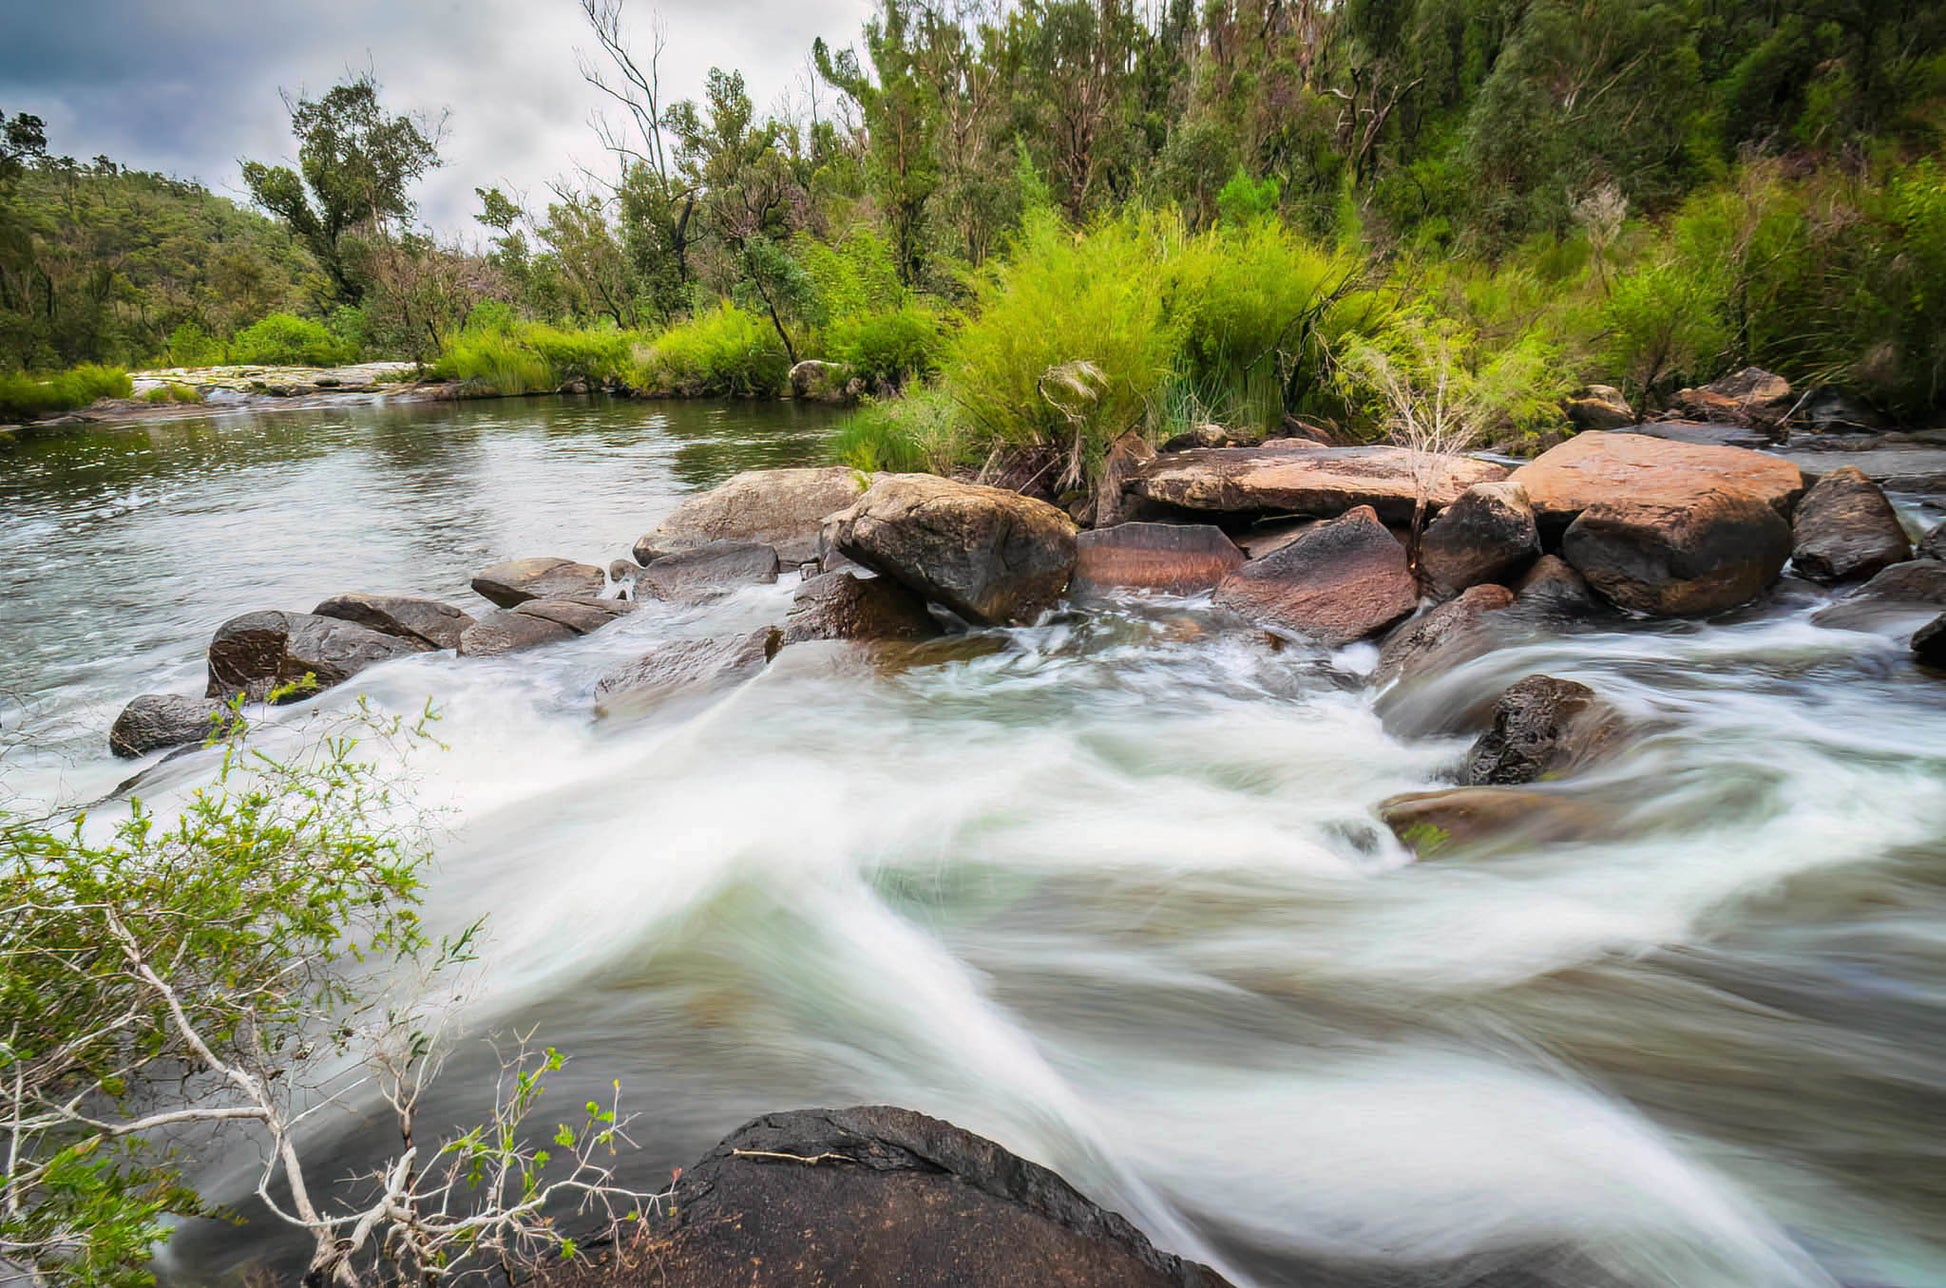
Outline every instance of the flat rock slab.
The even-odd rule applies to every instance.
[[[743,585],[775,584],[780,570],[779,552],[767,544],[743,541],[717,541],[657,558],[635,576],[636,593],[680,603],[698,603],[727,594]]]
[[[1683,507],[1710,493],[1757,500],[1786,515],[1806,486],[1803,475],[1793,463],[1774,454],[1729,447],[1690,444],[1632,433],[1582,432],[1513,472],[1511,478],[1522,485],[1544,532],[1560,532],[1580,514],[1596,504],[1623,502]]]
[[[1507,477],[1503,466],[1464,457],[1433,457],[1392,446],[1326,447],[1299,440],[1279,440],[1258,447],[1196,450],[1167,454],[1138,468],[1126,490],[1146,500],[1194,510],[1228,514],[1278,513],[1331,518],[1368,505],[1387,523],[1408,523],[1422,494],[1433,510],[1449,504],[1472,485]]]
[[[633,549],[637,562],[647,565],[666,555],[721,541],[753,542],[771,546],[785,564],[800,564],[817,558],[821,523],[828,516],[853,504],[866,489],[866,480],[848,466],[750,471],[738,474],[716,488],[686,500],[654,530],[640,538]]]
[[[272,610],[243,614],[220,625],[209,646],[207,696],[226,699],[241,692],[254,701],[266,700],[276,689],[292,689],[277,700],[297,701],[320,689],[336,686],[373,664],[423,651],[419,646],[348,621],[316,615]]]
[[[1812,624],[1827,628],[1899,633],[1915,630],[1946,607],[1946,562],[1926,559],[1900,563],[1883,570],[1851,594],[1812,615]]]
[[[1215,526],[1134,522],[1082,532],[1077,536],[1077,559],[1070,587],[1077,592],[1117,589],[1149,590],[1178,595],[1190,595],[1210,590],[1245,561],[1244,553],[1221,530]]]
[[[1380,803],[1379,818],[1420,858],[1439,858],[1466,851],[1521,849],[1611,837],[1618,832],[1617,813],[1611,807],[1589,800],[1523,787],[1469,786],[1429,792],[1403,794]]]
[[[314,614],[353,622],[429,650],[455,649],[462,634],[476,619],[455,606],[427,598],[378,595],[352,592],[329,598],[315,607]]]
[[[633,608],[627,601],[584,599],[546,599],[526,601],[511,609],[495,611],[482,618],[462,634],[456,649],[464,657],[496,656],[569,640],[606,626]]]
[[[944,630],[928,609],[924,600],[908,588],[888,578],[876,576],[860,577],[846,569],[809,578],[794,594],[792,608],[783,628],[783,643],[799,643],[817,640],[922,641],[940,636]]]
[[[1296,634],[1335,648],[1373,635],[1409,615],[1417,606],[1418,590],[1403,547],[1369,507],[1361,506],[1337,519],[1319,525],[1270,555],[1244,564],[1217,586],[1214,603],[1266,627]]]
[[[637,712],[684,691],[709,691],[754,676],[774,657],[784,640],[777,628],[763,628],[743,635],[668,641],[604,675],[595,685],[596,710],[604,716]]]
[[[1628,433],[1695,445],[1731,447],[1755,450],[1773,446],[1776,440],[1769,434],[1759,429],[1736,424],[1689,421],[1661,421],[1636,424],[1618,428],[1614,432]]]
[[[1849,466],[1856,469],[1887,491],[1915,495],[1946,495],[1946,447],[1928,446],[1883,446],[1858,450],[1836,451],[1787,450],[1771,454],[1796,466],[1808,477],[1820,478],[1833,470]]]
[[[918,1285],[989,1288],[1222,1288],[1226,1281],[1208,1268],[1158,1250],[1127,1220],[1092,1203],[1052,1172],[947,1123],[899,1108],[865,1107],[770,1114],[744,1125],[679,1177],[666,1223],[651,1224],[647,1264],[656,1266],[663,1282],[697,1288],[827,1285],[855,1288],[911,1288]]]
[[[1792,563],[1797,573],[1813,580],[1828,583],[1869,578],[1888,567],[1911,557],[1912,547],[1898,515],[1880,487],[1854,468],[1846,467],[1825,474],[1802,499],[1794,513]]]
[[[214,733],[225,732],[242,721],[234,719],[228,704],[215,698],[170,694],[143,694],[127,703],[108,733],[111,752],[118,757],[134,759],[165,748],[201,743]]]
[[[603,569],[557,557],[535,557],[502,562],[484,570],[473,578],[471,584],[475,592],[502,608],[511,608],[533,599],[595,597],[605,588]]]

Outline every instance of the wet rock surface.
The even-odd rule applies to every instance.
[[[681,692],[709,692],[750,677],[761,671],[783,644],[783,635],[777,628],[764,628],[740,635],[666,641],[633,660],[604,674],[595,685],[596,710],[605,715],[627,714],[642,711]]]
[[[1462,457],[1430,458],[1393,446],[1325,447],[1300,439],[1281,439],[1253,448],[1193,450],[1162,455],[1142,468],[1128,485],[1128,491],[1144,499],[1191,510],[1238,515],[1269,513],[1331,518],[1365,505],[1387,522],[1408,523],[1422,495],[1433,510],[1452,503],[1470,486],[1506,477],[1503,466]]]
[[[1515,604],[1515,594],[1503,586],[1488,584],[1471,587],[1459,596],[1402,624],[1385,640],[1371,681],[1378,686],[1411,682],[1426,675],[1454,667],[1494,649],[1500,641],[1495,629],[1496,615]]]
[[[1076,592],[1134,588],[1187,596],[1211,589],[1244,562],[1245,555],[1218,527],[1202,525],[1135,522],[1081,532],[1077,538],[1077,558],[1071,585]]]
[[[318,604],[313,611],[316,615],[346,620],[401,639],[429,650],[455,649],[463,632],[476,620],[471,615],[454,606],[426,598],[378,595],[353,592],[332,597]]]
[[[783,643],[798,643],[816,640],[917,641],[938,637],[944,630],[918,595],[900,583],[881,576],[859,577],[845,569],[810,578],[793,594],[793,606],[783,628]]]
[[[777,551],[769,545],[744,541],[717,541],[658,558],[634,576],[637,594],[683,603],[698,603],[726,594],[741,586],[776,582],[781,568]]]
[[[1888,567],[1847,596],[1812,615],[1812,624],[1829,628],[1868,631],[1908,631],[1918,628],[1925,620],[1946,607],[1946,562],[1931,559],[1909,561]]]
[[[532,557],[502,562],[485,569],[473,578],[471,584],[474,591],[501,608],[512,608],[529,600],[598,596],[606,585],[602,568],[557,557]]]
[[[1474,485],[1438,514],[1423,532],[1419,549],[1419,571],[1430,592],[1445,597],[1484,583],[1510,583],[1542,554],[1539,528],[1524,488],[1518,482],[1504,480]]]
[[[1623,732],[1620,715],[1587,685],[1538,674],[1512,685],[1496,702],[1490,728],[1480,736],[1469,753],[1462,781],[1471,786],[1526,784],[1562,776],[1592,761],[1613,746]]]
[[[1805,495],[1794,513],[1792,565],[1801,576],[1828,583],[1868,578],[1888,567],[1911,557],[1911,547],[1898,514],[1881,489],[1855,468],[1845,467],[1826,474]]]
[[[544,599],[525,601],[515,607],[490,613],[463,632],[456,649],[461,656],[495,656],[564,641],[601,629],[631,609],[629,601],[582,599]]]
[[[859,472],[846,466],[745,471],[714,488],[683,502],[665,521],[636,542],[633,552],[638,563],[648,566],[663,556],[721,541],[753,542],[773,547],[782,563],[793,565],[816,559],[821,523],[826,517],[855,503],[867,485]]]
[[[1517,849],[1605,838],[1616,834],[1616,811],[1595,801],[1531,788],[1494,786],[1468,786],[1429,792],[1408,793],[1380,803],[1379,816],[1401,841],[1423,859],[1440,858],[1468,851]]]
[[[1931,668],[1946,670],[1946,614],[1942,614],[1915,632],[1910,642],[1911,649],[1917,661]]]
[[[226,699],[241,692],[254,701],[265,700],[274,690],[290,686],[303,686],[278,700],[297,701],[317,690],[337,686],[372,664],[423,651],[420,646],[348,621],[315,615],[272,610],[249,613],[230,619],[217,629],[209,647],[207,697]]]
[[[1410,614],[1418,603],[1417,583],[1408,566],[1404,549],[1370,507],[1360,507],[1337,519],[1320,524],[1269,556],[1245,563],[1218,586],[1213,602],[1259,624],[1303,636],[1330,646],[1347,644],[1378,633]]]
[[[1622,608],[1656,617],[1705,616],[1755,600],[1777,579],[1791,553],[1791,529],[1776,509],[1758,499],[1711,491],[1678,503],[1655,500],[1600,502],[1582,511],[1563,536],[1562,555],[1604,598]]]
[[[228,704],[215,698],[170,694],[145,694],[132,699],[118,716],[110,730],[108,742],[111,752],[120,758],[135,759],[161,749],[200,743],[232,723]]]

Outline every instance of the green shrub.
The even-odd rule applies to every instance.
[[[171,381],[147,390],[142,396],[144,401],[153,404],[173,403],[186,404],[199,403],[203,401],[203,394],[194,386]]]
[[[237,333],[230,347],[233,362],[249,365],[287,365],[328,366],[337,364],[345,357],[339,341],[323,323],[285,313],[274,313]]]
[[[368,321],[366,311],[358,306],[341,305],[332,311],[326,325],[337,343],[340,362],[353,362],[365,355],[368,342]]]
[[[837,460],[864,471],[949,473],[957,465],[966,464],[970,441],[965,422],[943,390],[922,387],[900,398],[864,403],[840,425],[832,441]]]
[[[920,303],[910,301],[891,310],[855,315],[833,323],[826,331],[827,347],[832,357],[879,386],[902,386],[914,377],[927,377],[937,371],[944,342],[943,321],[935,311]]]
[[[83,408],[102,398],[127,398],[133,396],[133,385],[123,368],[84,364],[66,372],[47,376],[22,374],[0,375],[0,416],[9,419],[29,419]]]
[[[789,361],[769,322],[724,300],[713,310],[704,311],[656,336],[641,357],[632,382],[645,392],[689,396],[767,397],[780,395],[788,384]]]
[[[500,394],[511,396],[557,390],[562,382],[544,357],[512,335],[497,331],[465,332],[449,343],[446,351],[434,366],[434,372],[443,378],[481,382]]]
[[[528,324],[511,332],[514,339],[530,348],[548,364],[558,385],[574,379],[602,382],[621,378],[628,370],[638,338],[634,333],[615,330],[564,330],[540,324]]]
[[[188,368],[220,365],[225,359],[225,348],[221,340],[213,336],[196,322],[184,322],[171,333],[168,343],[168,359],[173,366]]]

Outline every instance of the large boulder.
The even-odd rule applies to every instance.
[[[256,701],[266,700],[275,690],[288,689],[277,700],[297,701],[317,690],[335,686],[375,663],[423,651],[417,645],[348,621],[315,615],[271,610],[249,613],[230,619],[217,629],[209,647],[207,696],[226,699],[240,693]]]
[[[1420,574],[1433,593],[1445,597],[1483,583],[1510,583],[1542,554],[1539,528],[1524,488],[1518,482],[1504,480],[1474,485],[1441,512],[1423,532],[1419,549]]]
[[[1898,633],[1912,631],[1946,607],[1946,562],[1928,559],[1903,562],[1886,568],[1846,597],[1812,615],[1812,624],[1827,628]]]
[[[1618,712],[1585,684],[1537,674],[1512,685],[1495,704],[1491,727],[1479,737],[1469,752],[1463,780],[1473,786],[1526,784],[1559,777],[1602,755],[1619,738],[1622,722]]]
[[[810,578],[798,588],[783,629],[783,643],[797,643],[815,640],[912,641],[931,639],[944,632],[921,598],[901,583],[880,576],[859,577],[846,569]]]
[[[118,757],[134,759],[165,748],[204,742],[212,733],[227,730],[233,722],[230,705],[215,698],[167,694],[144,694],[130,701],[116,719],[109,733],[110,751]]]
[[[487,568],[473,578],[471,584],[474,591],[501,608],[510,609],[528,600],[598,596],[605,587],[603,569],[557,557],[535,557],[506,561]]]
[[[1750,367],[1722,377],[1705,387],[1679,390],[1672,400],[1674,407],[1692,419],[1768,427],[1780,424],[1790,413],[1794,401],[1792,387],[1784,378],[1759,368]]]
[[[783,564],[796,565],[816,559],[821,522],[828,516],[853,504],[866,488],[860,473],[845,466],[748,471],[737,475],[712,490],[687,499],[655,529],[637,540],[633,552],[637,562],[648,566],[662,556],[721,541],[757,542],[774,548]]]
[[[1855,468],[1843,467],[1824,475],[1800,502],[1793,517],[1792,564],[1799,574],[1817,581],[1829,583],[1868,578],[1911,556],[1911,546],[1897,512],[1880,487]]]
[[[656,1282],[699,1288],[749,1288],[753,1285],[842,1285],[846,1288],[903,1288],[914,1285],[994,1288],[1221,1288],[1225,1281],[1209,1268],[1159,1251],[1128,1220],[1091,1202],[1051,1171],[945,1122],[891,1106],[772,1113],[745,1124],[678,1177],[667,1216],[646,1230]]]
[[[572,599],[528,600],[512,608],[489,613],[463,632],[456,648],[459,654],[472,657],[495,656],[569,640],[602,628],[631,609],[631,602],[618,600]]]
[[[1081,532],[1077,538],[1077,558],[1072,580],[1074,590],[1140,589],[1186,596],[1211,589],[1246,560],[1242,551],[1217,527],[1206,525],[1135,522]]]
[[[763,628],[743,635],[667,641],[601,677],[595,687],[596,708],[605,715],[641,712],[664,699],[686,691],[705,692],[721,688],[756,674],[774,657],[784,640],[777,628]]]
[[[1056,602],[1066,587],[1076,559],[1076,525],[1056,507],[1010,491],[920,474],[880,474],[854,505],[827,520],[826,537],[831,546],[863,566],[898,581],[973,623],[987,625],[1028,623]]]
[[[817,359],[806,359],[795,364],[787,375],[793,397],[804,400],[832,403],[852,402],[863,392],[864,382],[856,377],[851,368],[841,363]]]
[[[476,620],[459,608],[428,598],[376,595],[353,592],[328,598],[312,610],[316,615],[354,622],[428,650],[456,649],[461,634]]]
[[[634,577],[635,592],[675,602],[695,603],[718,597],[744,585],[776,583],[781,568],[777,551],[767,544],[744,541],[717,541],[657,558]]]
[[[1371,681],[1381,688],[1397,682],[1409,682],[1436,671],[1446,670],[1493,650],[1499,643],[1496,616],[1515,602],[1514,593],[1502,586],[1483,583],[1399,626],[1384,642]]]
[[[1688,502],[1626,501],[1599,503],[1582,512],[1563,536],[1562,555],[1608,600],[1625,609],[1655,617],[1702,616],[1730,609],[1756,598],[1776,580],[1791,552],[1791,529],[1776,510],[1759,500],[1708,492]]]
[[[1218,585],[1213,602],[1261,625],[1313,639],[1328,646],[1343,645],[1374,635],[1410,614],[1419,602],[1416,582],[1407,563],[1405,550],[1369,506],[1361,506],[1335,520],[1317,525],[1271,555],[1245,563]]]
[[[1258,447],[1193,450],[1163,455],[1142,467],[1128,485],[1128,491],[1147,500],[1193,510],[1237,515],[1272,513],[1330,518],[1365,505],[1388,523],[1410,522],[1421,499],[1434,510],[1454,502],[1468,487],[1507,476],[1502,466],[1465,457],[1431,455],[1393,446],[1325,447],[1299,439],[1282,439]]]
[[[1524,487],[1545,539],[1557,538],[1582,513],[1594,505],[1624,501],[1662,503],[1680,507],[1713,492],[1758,500],[1787,516],[1806,485],[1799,468],[1777,456],[1743,449],[1692,444],[1638,434],[1589,432],[1580,434],[1514,471],[1511,479]]]

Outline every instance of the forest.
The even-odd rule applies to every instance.
[[[766,114],[736,71],[711,70],[702,100],[665,101],[653,16],[611,0],[580,0],[585,74],[613,107],[600,129],[614,172],[558,182],[537,209],[483,186],[474,236],[443,240],[416,220],[411,185],[439,161],[435,118],[393,109],[369,73],[289,107],[299,166],[245,164],[255,212],[171,178],[55,156],[38,119],[16,113],[0,153],[0,361],[18,403],[32,373],[96,364],[410,360],[505,394],[595,385],[644,394],[779,396],[798,362],[867,401],[843,432],[843,453],[861,467],[952,468],[1009,448],[1058,451],[1076,471],[1131,428],[1165,436],[1206,421],[1257,431],[1297,418],[1355,438],[1383,419],[1388,383],[1440,390],[1479,440],[1522,451],[1562,427],[1562,399],[1590,382],[1617,386],[1638,411],[1746,364],[1850,391],[1893,419],[1928,421],[1946,400],[1946,189],[1935,157],[1946,100],[1946,8],[1878,0],[1800,0],[1752,7],[1711,0],[1175,0],[1142,9],[1113,0],[884,2],[849,47],[816,45],[799,107]]]

